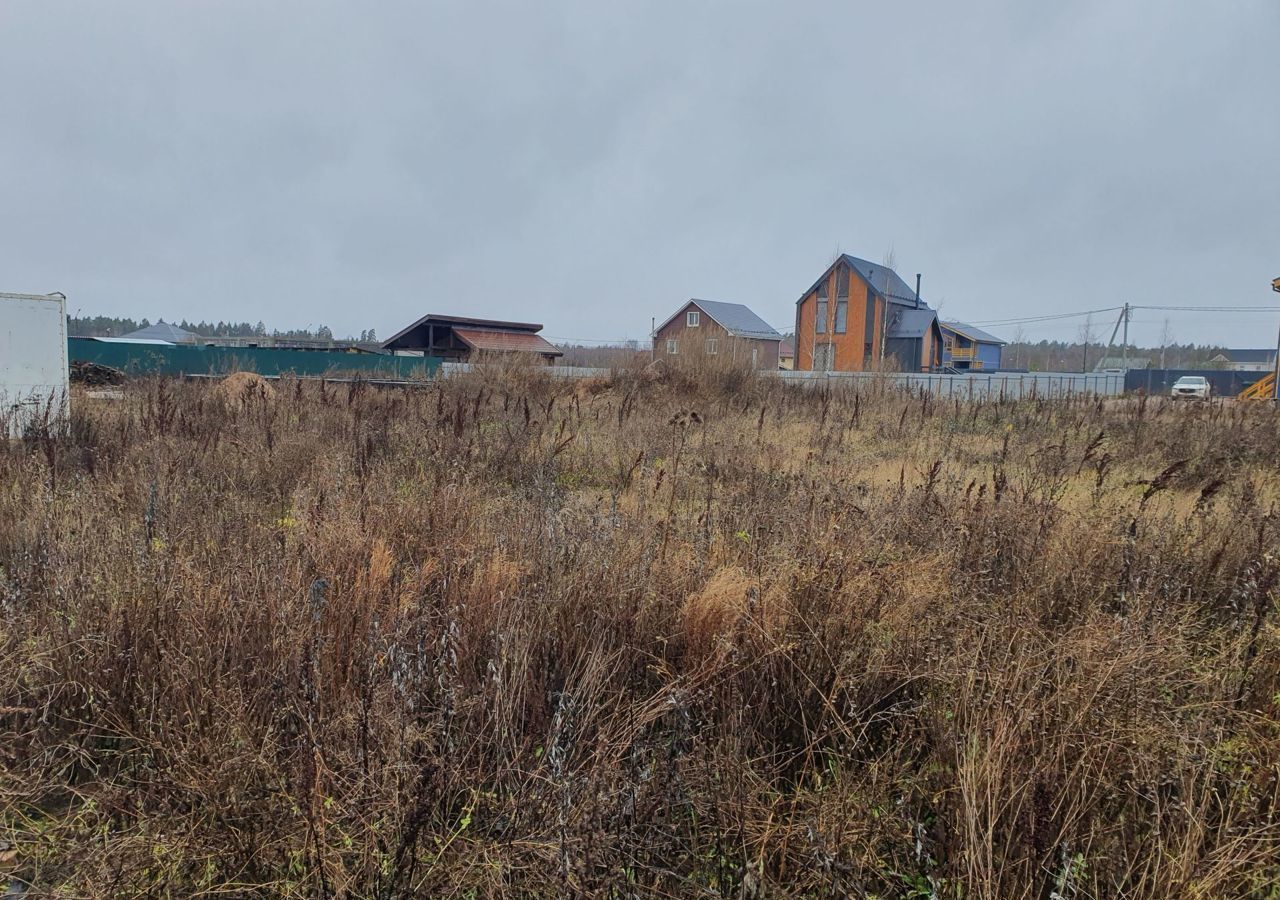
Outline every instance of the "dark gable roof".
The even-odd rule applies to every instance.
[[[561,351],[538,334],[522,330],[503,330],[479,328],[454,328],[454,334],[474,350],[504,352],[527,352],[536,353],[549,357],[564,356]]]
[[[690,305],[695,306],[723,328],[732,336],[763,340],[782,340],[782,335],[747,307],[742,304],[692,299],[655,329],[655,335],[686,311]]]
[[[845,253],[841,258],[870,283],[877,292],[891,300],[915,306],[915,290],[902,279],[891,268],[854,257]],[[921,306],[925,305],[921,298]]]
[[[940,321],[943,328],[957,333],[977,342],[1001,345],[1007,344],[1007,342],[991,334],[966,323],[955,321]]]
[[[937,320],[935,311],[923,308],[919,309],[894,305],[890,312],[885,336],[888,338],[903,339],[921,338],[934,327]]]
[[[1277,351],[1273,348],[1267,349],[1225,349],[1219,356],[1225,357],[1229,362],[1238,363],[1264,363],[1273,360]]]
[[[400,343],[401,340],[423,326],[433,325],[450,326],[459,326],[469,329],[487,330],[535,334],[543,328],[542,324],[512,322],[435,314],[427,314],[380,344],[383,349],[393,349],[414,348],[418,345]]]
[[[909,285],[891,268],[843,253],[804,293],[797,301],[798,306],[829,274],[836,265],[843,263],[847,265],[863,279],[878,294],[893,303],[914,308],[916,304],[915,289]],[[928,304],[921,297],[919,304],[921,308],[928,308]]]

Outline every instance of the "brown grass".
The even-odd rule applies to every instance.
[[[277,393],[266,378],[255,373],[247,372],[235,372],[221,379],[213,390],[214,397],[230,410],[238,412],[253,403],[265,403],[273,401]]]
[[[612,896],[1047,898],[1275,897],[1280,889],[1280,637],[1276,622],[1280,417],[1266,405],[1180,406],[1161,401],[941,402],[870,383],[860,392],[790,387],[746,373],[626,368],[585,388],[530,368],[497,368],[409,390],[281,381],[272,401],[226,406],[216,387],[151,381],[110,403],[77,396],[71,428],[0,449],[0,843],[0,872],[47,896]]]

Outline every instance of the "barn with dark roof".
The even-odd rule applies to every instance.
[[[539,334],[543,326],[539,324],[512,322],[433,314],[427,314],[383,343],[381,348],[398,353],[415,353],[442,358],[447,361],[474,361],[479,355],[496,354],[524,356],[552,363],[563,353]]]

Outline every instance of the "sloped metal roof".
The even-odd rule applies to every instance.
[[[517,352],[529,352],[547,355],[562,356],[562,352],[541,336],[527,331],[506,331],[491,329],[454,328],[453,333],[476,351]]]
[[[89,337],[88,339],[98,342],[140,345],[167,346],[176,346],[174,342],[170,341],[150,338],[112,337]]]
[[[1277,351],[1273,348],[1266,349],[1225,349],[1218,356],[1234,363],[1261,363],[1268,362],[1274,359]]]
[[[459,326],[476,331],[490,330],[533,333],[541,330],[542,324],[513,322],[436,314],[426,314],[380,344],[383,350],[408,349],[417,349],[423,345],[421,339],[422,335],[416,333],[428,326],[439,326],[453,328]]]
[[[746,306],[742,304],[694,299],[693,303],[733,336],[769,340],[781,340],[783,336]]]
[[[886,330],[886,338],[921,338],[930,330],[936,319],[936,312],[930,309],[922,308],[918,309],[894,305],[891,309],[890,316]]]
[[[1151,359],[1147,357],[1130,356],[1127,360],[1121,355],[1101,358],[1093,367],[1093,371],[1098,372],[1109,370],[1138,369],[1150,368]]]
[[[941,326],[978,342],[1004,345],[1008,342],[980,329],[962,322],[954,321],[940,321]]]
[[[185,330],[169,323],[159,322],[144,328],[120,336],[132,340],[158,340],[173,343],[193,343],[199,339],[199,335]]]
[[[915,289],[909,285],[891,268],[843,253],[842,259],[852,267],[868,281],[877,292],[895,302],[915,305]],[[921,298],[921,306],[925,305]]]

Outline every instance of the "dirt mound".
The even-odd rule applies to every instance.
[[[276,389],[263,377],[255,373],[239,372],[225,377],[214,390],[214,395],[230,409],[239,411],[252,402],[259,401],[269,403],[276,398]]]
[[[75,360],[70,363],[69,372],[69,378],[72,383],[83,384],[92,386],[117,385],[123,384],[126,378],[125,373],[112,367],[87,361]]]

